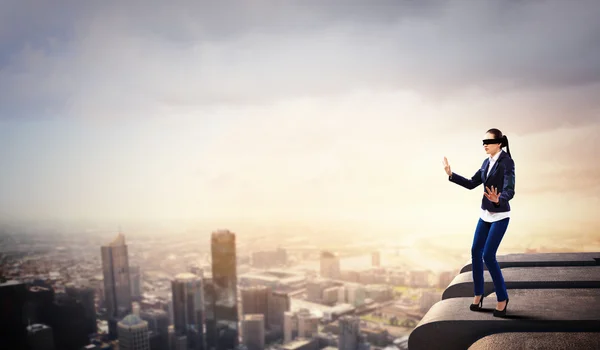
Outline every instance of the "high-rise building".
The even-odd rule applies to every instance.
[[[235,234],[227,230],[219,230],[212,233],[211,240],[212,266],[212,275],[215,297],[214,309],[217,326],[217,350],[235,349],[239,343],[239,324],[237,294],[237,280],[236,239]]]
[[[340,330],[338,344],[338,350],[357,350],[360,342],[360,320],[358,317],[350,316],[342,316],[339,320],[339,328]]]
[[[132,299],[136,300],[140,298],[141,298],[142,292],[141,278],[140,267],[138,266],[131,266],[129,270],[130,270],[130,277],[131,293]]]
[[[216,339],[217,335],[216,326],[216,317],[214,309],[215,299],[215,292],[212,277],[212,273],[204,273],[203,283],[204,287],[204,295],[205,317],[205,332],[206,346],[207,350],[215,349],[217,343]]]
[[[85,324],[85,332],[89,335],[97,332],[97,321],[95,303],[95,289],[85,285],[69,283],[66,287],[66,294],[70,297],[80,302],[83,307],[84,311],[84,319],[80,321]]]
[[[25,284],[17,281],[11,280],[0,284],[0,344],[6,344],[6,348],[13,349],[21,349],[27,347],[27,342],[26,321],[23,313],[26,300],[27,292]]]
[[[42,324],[33,324],[27,327],[28,339],[29,350],[55,350],[54,341],[52,328],[46,325]]]
[[[130,314],[118,323],[118,330],[119,350],[150,350],[149,336],[148,331],[148,323],[136,315]]]
[[[77,350],[89,343],[89,339],[88,326],[85,322],[86,311],[84,305],[77,299],[65,293],[56,293],[49,324],[53,331],[56,348],[63,350]]]
[[[242,315],[255,314],[262,314],[264,317],[264,324],[268,326],[268,313],[269,295],[271,291],[269,287],[265,286],[255,286],[249,287],[240,288]]]
[[[156,348],[163,350],[169,350],[169,336],[168,332],[169,326],[169,319],[168,314],[166,311],[158,309],[148,309],[140,312],[140,318],[148,323],[148,328],[149,332],[154,332],[156,338],[154,341],[157,345],[154,347],[151,346],[152,350]]]
[[[202,350],[205,348],[204,339],[204,327],[203,323],[204,317],[204,303],[202,279],[198,276],[191,273],[181,273],[171,282],[173,299],[174,327],[177,336],[185,335],[187,339],[187,348],[191,350]]]
[[[326,251],[321,252],[320,265],[320,273],[321,277],[325,278],[334,279],[340,279],[341,277],[340,259],[336,254]]]
[[[109,326],[109,334],[111,339],[117,339],[117,330],[116,326],[118,321],[131,313],[132,307],[130,278],[128,254],[127,246],[125,242],[124,234],[120,233],[109,245],[101,247],[104,283],[105,300]]]
[[[54,291],[50,285],[31,285],[27,290],[27,299],[24,311],[27,322],[31,324],[38,323],[47,325],[50,321],[54,299]]]
[[[265,346],[265,320],[263,314],[246,314],[243,318],[242,326],[243,338],[243,344],[246,346],[248,350],[263,350]]]
[[[290,311],[291,306],[291,302],[290,297],[288,293],[276,291],[272,291],[269,295],[268,308],[268,313],[269,329],[283,332],[284,322],[284,316],[285,312]]]

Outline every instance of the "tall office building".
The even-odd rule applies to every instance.
[[[360,320],[358,317],[350,316],[344,316],[339,319],[339,326],[340,330],[338,344],[338,350],[357,350],[359,345],[360,339]]]
[[[83,285],[79,284],[73,284],[71,283],[66,285],[66,294],[72,298],[80,302],[84,309],[84,313],[85,317],[81,322],[85,323],[85,332],[88,334],[92,334],[97,332],[97,321],[95,303],[95,289],[88,286]]]
[[[239,343],[239,324],[237,294],[237,276],[236,241],[235,234],[227,230],[220,230],[212,233],[211,240],[212,266],[212,275],[214,290],[215,301],[214,306],[215,316],[217,323],[217,350],[235,349]]]
[[[150,350],[149,336],[148,331],[148,323],[136,315],[130,314],[118,323],[118,328],[119,350]]]
[[[138,266],[131,266],[130,269],[130,275],[131,293],[132,299],[137,300],[141,299],[142,291],[140,267]]]
[[[284,316],[285,312],[290,311],[291,306],[291,302],[289,294],[284,292],[273,291],[269,294],[268,309],[268,319],[269,323],[268,327],[272,330],[283,332],[284,324]]]
[[[27,322],[32,324],[37,323],[49,325],[53,306],[55,293],[51,286],[41,284],[30,286],[27,290],[27,302],[24,311]]]
[[[263,314],[245,314],[243,318],[242,326],[243,338],[243,343],[247,348],[249,350],[263,350],[265,347],[265,320]]]
[[[148,323],[148,330],[156,335],[156,339],[153,340],[157,345],[153,347],[151,346],[152,350],[157,349],[165,350],[169,350],[169,319],[168,314],[166,311],[158,309],[151,309],[147,310],[140,311],[140,318]]]
[[[203,274],[204,297],[205,315],[205,334],[206,346],[207,350],[216,349],[216,339],[217,335],[216,330],[216,317],[214,309],[215,298],[215,294],[213,282],[212,277],[212,273],[208,272]]]
[[[85,320],[86,312],[84,305],[77,299],[65,293],[56,293],[51,314],[49,325],[52,329],[55,342],[56,348],[62,350],[77,350],[89,343],[89,334]]]
[[[106,305],[109,327],[109,335],[111,339],[117,339],[117,322],[132,312],[132,307],[130,277],[127,245],[125,243],[125,236],[120,232],[117,237],[109,245],[101,247],[104,282],[105,301]]]
[[[337,279],[341,278],[341,274],[340,261],[339,257],[335,254],[327,251],[322,251],[320,259],[320,273],[321,277],[326,278],[333,279]]]
[[[174,327],[177,336],[185,335],[187,339],[187,348],[191,350],[201,350],[205,349],[204,331],[204,304],[202,278],[191,273],[181,273],[171,282],[172,286],[173,309],[174,317]]]
[[[264,324],[268,326],[268,311],[269,295],[271,291],[269,287],[265,286],[255,286],[249,287],[240,288],[242,315],[255,314],[262,314],[264,317]]]
[[[26,320],[24,320],[24,308],[26,301],[27,290],[25,284],[20,282],[11,280],[0,284],[0,344],[6,344],[6,348],[13,349],[21,349],[27,347],[27,343]]]

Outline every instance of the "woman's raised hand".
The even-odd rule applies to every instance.
[[[449,177],[450,175],[451,177],[452,173],[450,166],[446,157],[444,155],[443,163],[445,172],[446,172]]]

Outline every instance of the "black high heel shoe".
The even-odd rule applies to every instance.
[[[482,305],[484,297],[484,295],[482,295],[480,300],[478,304],[471,304],[470,306],[470,310],[473,311],[480,311],[482,309]]]
[[[505,306],[503,310],[499,310],[495,309],[494,310],[493,316],[498,317],[504,317],[506,314],[507,307],[508,305],[509,299],[507,298]]]

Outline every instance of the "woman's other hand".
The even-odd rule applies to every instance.
[[[501,193],[498,193],[496,187],[492,186],[490,190],[490,188],[486,186],[486,192],[484,192],[484,196],[494,203],[498,203],[499,201],[499,197]]]

